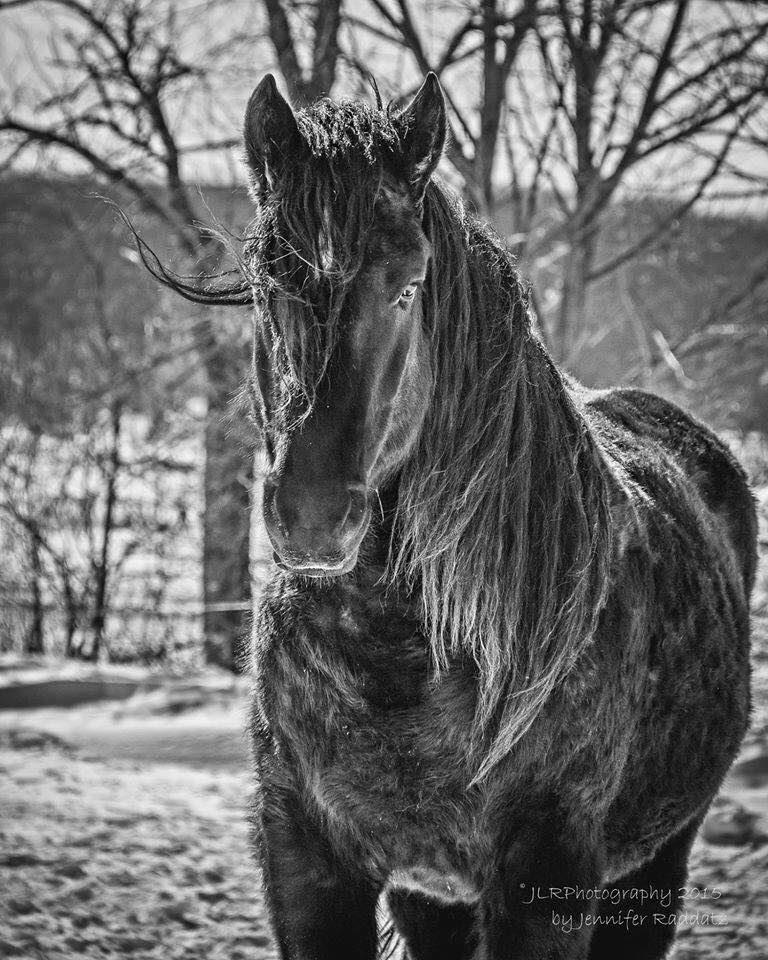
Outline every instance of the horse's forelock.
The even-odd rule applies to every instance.
[[[269,317],[275,328],[276,360],[295,389],[310,401],[337,343],[344,300],[361,267],[375,215],[376,204],[398,148],[399,136],[390,112],[359,103],[322,100],[297,114],[297,124],[308,149],[306,155],[287,160],[282,166],[271,171],[269,194],[262,196],[250,246],[253,285],[259,291],[263,315]],[[275,310],[277,300],[283,301],[283,310]]]

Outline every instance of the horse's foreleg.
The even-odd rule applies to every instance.
[[[579,852],[573,845],[551,840],[511,844],[507,854],[491,875],[480,902],[480,944],[477,960],[586,960],[589,952],[595,901],[585,898],[586,892],[599,886],[598,856],[592,851]],[[577,891],[584,891],[584,897],[578,895]]]
[[[257,827],[266,896],[274,933],[283,960],[374,960],[377,948],[376,903],[378,892],[370,881],[341,863],[328,842],[303,813],[298,805],[282,802],[278,805],[266,800]]]

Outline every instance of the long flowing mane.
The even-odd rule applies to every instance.
[[[425,196],[424,225],[434,250],[425,305],[435,371],[434,393],[419,445],[400,478],[397,522],[399,537],[394,569],[420,588],[435,666],[440,671],[457,655],[471,655],[479,670],[480,693],[476,720],[484,749],[477,780],[504,756],[532,724],[545,702],[592,638],[607,588],[611,535],[605,469],[598,447],[568,387],[533,331],[525,289],[515,271],[513,258],[494,234],[473,219],[435,183]]]
[[[554,690],[592,640],[607,588],[611,537],[606,468],[577,400],[533,331],[527,297],[510,253],[492,232],[468,215],[440,184],[432,182],[424,197],[423,224],[433,251],[424,299],[424,322],[431,344],[434,379],[430,409],[418,444],[400,476],[389,576],[422,593],[424,625],[438,675],[455,657],[470,657],[476,664],[480,683],[475,732],[479,755],[476,780],[481,779],[527,731]],[[396,156],[400,132],[393,113],[360,104],[323,101],[296,116],[310,150],[306,164],[288,166],[261,210],[247,248],[243,275],[233,283],[187,284],[164,269],[145,246],[141,251],[150,270],[184,296],[206,303],[244,303],[256,298],[259,322],[272,326],[275,362],[308,396],[331,351],[341,295],[361,265],[362,244],[386,170]],[[301,315],[281,324],[269,307],[273,292],[287,293]]]

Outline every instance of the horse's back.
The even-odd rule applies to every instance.
[[[597,412],[608,428],[613,447],[617,444],[616,431],[627,433],[638,441],[641,456],[629,454],[621,463],[632,478],[654,486],[653,479],[668,473],[668,466],[676,465],[692,483],[707,510],[724,522],[729,540],[743,578],[745,593],[748,597],[754,583],[757,560],[757,521],[755,505],[744,470],[725,444],[709,429],[669,401],[657,395],[636,389],[618,389],[593,395],[586,407]],[[650,492],[658,496],[658,487]],[[618,447],[623,446],[619,435]]]
[[[703,809],[718,789],[744,735],[749,719],[749,595],[756,567],[756,512],[745,474],[725,445],[712,432],[670,402],[644,391],[622,389],[589,394],[584,411],[617,480],[614,508],[617,551],[613,585],[603,616],[598,644],[605,685],[619,691],[629,680],[638,686],[618,728],[633,731],[626,755],[631,757],[616,781],[619,788],[605,820],[606,866],[614,879],[650,860],[665,842]]]

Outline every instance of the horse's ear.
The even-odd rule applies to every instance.
[[[398,119],[403,131],[401,139],[406,175],[416,200],[421,201],[432,173],[440,160],[446,137],[446,112],[444,96],[438,79],[434,72],[429,72],[410,105],[399,114]]]
[[[294,114],[290,106],[279,92],[274,77],[268,73],[253,91],[246,109],[244,128],[244,138],[247,160],[257,181],[271,182],[277,169],[300,156],[303,143]]]

